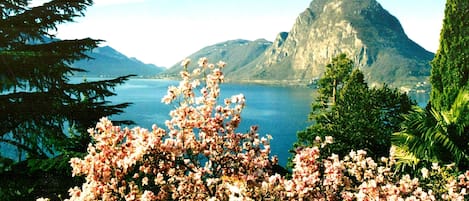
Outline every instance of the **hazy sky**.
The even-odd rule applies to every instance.
[[[77,22],[60,25],[57,35],[59,38],[66,39],[89,37],[106,40],[105,45],[109,45],[128,56],[135,57],[143,62],[168,67],[179,62],[192,53],[206,46],[232,39],[245,39],[252,40],[263,38],[273,41],[278,33],[284,31],[290,31],[297,16],[309,6],[311,0],[95,0],[95,4],[87,10],[85,17],[77,18]],[[445,0],[378,0],[384,8],[399,19],[409,37],[429,51],[435,52],[438,47],[439,35],[442,24]],[[33,0],[33,2],[40,2],[45,0]]]

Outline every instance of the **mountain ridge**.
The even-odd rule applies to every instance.
[[[233,80],[245,80],[282,79],[307,81],[321,76],[324,71],[324,66],[329,62],[331,58],[341,53],[345,53],[353,60],[358,68],[362,69],[371,85],[379,85],[385,83],[396,87],[404,85],[412,85],[427,78],[430,70],[429,61],[433,58],[433,54],[427,51],[408,38],[398,20],[387,11],[375,0],[314,0],[307,9],[300,14],[288,35],[281,33],[273,43],[279,46],[274,45],[265,52],[261,59],[239,69],[227,77]]]
[[[101,46],[103,47],[98,47],[86,53],[86,54],[93,59],[85,60],[81,60],[74,63],[73,62],[73,66],[86,70],[88,72],[79,72],[74,74],[74,76],[82,76],[105,77],[114,77],[128,75],[132,74],[141,77],[153,77],[158,74],[164,71],[166,69],[163,67],[159,67],[153,64],[148,64],[144,63],[137,59],[133,57],[128,57],[122,53],[109,46]]]
[[[407,37],[398,19],[388,12],[375,0],[313,0],[310,4],[297,18],[290,31],[279,33],[274,41],[260,54],[245,65],[235,67],[225,72],[226,80],[233,82],[290,83],[307,84],[322,75],[326,66],[334,56],[345,53],[355,62],[356,67],[363,71],[369,84],[373,86],[387,84],[393,87],[411,87],[428,79],[430,72],[430,62],[434,55]],[[227,67],[233,63],[227,62]]]
[[[235,39],[222,42],[207,46],[192,54],[187,57],[194,63],[197,63],[198,59],[203,57],[207,57],[210,63],[215,63],[219,61],[223,61],[229,64],[225,67],[224,72],[227,73],[234,72],[238,68],[246,65],[254,60],[261,54],[273,43],[264,39],[258,39],[253,41],[249,40],[241,39]],[[177,77],[182,69],[180,62],[175,64],[162,73],[162,76],[173,77]]]
[[[153,77],[166,69],[167,68],[157,66],[153,64],[146,64],[133,57],[128,57],[110,46],[106,45],[107,46],[101,46],[85,52],[89,59],[84,59],[73,62],[71,66],[75,68],[79,68],[84,70],[87,72],[79,72],[75,71],[72,76],[104,77],[115,77],[129,75],[136,75],[142,77]],[[58,38],[52,38],[44,35],[41,39],[29,41],[30,44],[50,43],[63,40]]]

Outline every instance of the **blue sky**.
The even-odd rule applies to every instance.
[[[57,34],[59,38],[66,39],[90,37],[107,41],[102,45],[109,45],[130,57],[135,57],[141,61],[167,67],[177,63],[192,53],[206,46],[232,39],[245,39],[252,40],[263,38],[272,41],[280,31],[290,31],[297,16],[309,6],[311,0],[95,0],[95,4],[87,10],[85,17],[77,18],[77,22],[60,25]],[[442,24],[445,0],[378,0],[384,8],[399,19],[409,37],[429,51],[435,52],[438,47],[439,34]],[[45,0],[33,0],[34,4]]]

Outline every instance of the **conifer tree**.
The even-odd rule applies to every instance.
[[[70,78],[74,73],[83,70],[72,67],[75,61],[83,59],[91,59],[84,53],[97,47],[100,41],[88,38],[72,40],[59,40],[51,33],[57,30],[57,24],[72,22],[75,17],[82,16],[87,7],[92,5],[92,0],[76,0],[72,1],[58,0],[49,1],[39,6],[30,6],[31,0],[8,0],[1,3],[0,40],[0,142],[9,144],[16,147],[30,158],[46,158],[53,155],[62,149],[73,149],[83,151],[87,144],[86,129],[93,126],[100,118],[121,112],[129,103],[111,105],[105,98],[114,94],[111,89],[127,80],[129,76],[125,76],[112,79],[93,82],[71,83]],[[75,134],[68,133],[68,127],[74,127]]]
[[[323,150],[328,155],[333,153],[344,156],[352,150],[364,149],[368,151],[368,155],[377,158],[388,155],[391,144],[391,136],[393,132],[397,132],[402,119],[401,114],[407,113],[415,103],[405,94],[390,88],[386,85],[380,88],[369,88],[361,71],[357,69],[352,71],[353,63],[344,53],[333,59],[331,63],[327,65],[326,74],[319,81],[318,98],[312,104],[312,111],[309,117],[313,122],[312,125],[297,133],[298,142],[293,146],[301,146],[314,144],[316,136],[324,137],[331,136],[334,138],[334,143],[328,146],[327,150]],[[335,87],[337,91],[335,96],[333,92]],[[333,100],[329,103],[329,99]]]
[[[324,104],[329,101],[329,98],[332,98],[331,103],[333,105],[335,105],[340,88],[346,80],[346,79],[350,74],[354,65],[353,61],[348,58],[347,55],[342,53],[338,56],[333,58],[332,59],[331,63],[327,64],[325,72],[323,77],[319,81],[320,91],[321,97],[319,97],[320,101]]]
[[[33,200],[39,197],[46,196],[57,200],[61,200],[60,196],[67,196],[67,191],[71,186],[76,185],[77,179],[72,179],[70,174],[69,159],[86,151],[86,147],[90,142],[90,138],[86,130],[93,127],[98,120],[102,117],[120,113],[130,103],[112,104],[105,99],[116,94],[111,90],[116,86],[125,82],[130,76],[123,76],[114,79],[76,83],[69,80],[74,73],[84,71],[73,66],[73,62],[84,59],[92,59],[87,56],[86,52],[96,48],[101,41],[89,38],[70,40],[58,40],[53,33],[57,31],[57,25],[73,21],[75,17],[83,16],[87,7],[92,5],[92,0],[51,0],[39,6],[32,6],[30,0],[5,0],[0,2],[0,145],[2,151],[0,155],[0,180],[5,181],[0,183],[0,194],[1,200]],[[5,148],[15,147],[17,156],[6,155]],[[132,123],[129,121],[122,121],[119,123]]]
[[[431,104],[437,111],[442,110],[450,110],[451,106],[456,98],[461,88],[469,86],[468,80],[469,74],[469,1],[465,0],[447,0],[446,4],[444,21],[443,22],[443,27],[440,34],[440,46],[432,62],[432,69],[431,78],[432,90],[430,100]]]

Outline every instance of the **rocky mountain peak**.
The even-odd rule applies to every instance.
[[[386,83],[391,85],[400,86],[419,81],[428,77],[430,67],[428,63],[432,58],[433,54],[425,50],[407,37],[398,20],[387,11],[375,0],[313,0],[308,8],[300,14],[289,33],[280,33],[272,45],[265,51],[263,55],[234,74],[233,79],[259,80],[268,79],[307,81],[321,76],[324,71],[324,66],[335,56],[341,53],[345,53],[354,60],[357,67],[363,69],[369,83],[374,84]]]

